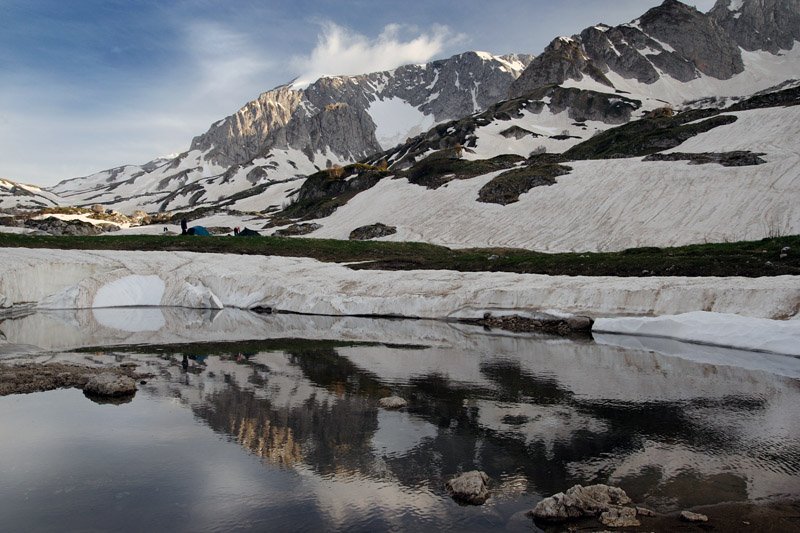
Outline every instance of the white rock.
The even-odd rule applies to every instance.
[[[113,373],[105,372],[92,377],[87,383],[84,388],[85,393],[101,396],[111,397],[133,395],[136,391],[136,383],[132,378],[125,376],[121,376]]]
[[[446,488],[448,492],[454,499],[475,505],[482,505],[489,497],[488,483],[489,479],[487,474],[481,471],[469,471],[451,480],[446,483]]]
[[[386,409],[399,409],[403,408],[407,406],[407,401],[401,397],[395,396],[386,397],[379,400],[379,405]]]

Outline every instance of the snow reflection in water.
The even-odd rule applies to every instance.
[[[444,323],[279,315],[263,316],[232,310],[210,313],[171,309],[144,309],[48,313],[2,322],[3,359],[79,359],[111,364],[133,360],[157,374],[128,405],[96,406],[74,390],[0,398],[0,515],[9,529],[168,529],[369,529],[452,528],[456,529],[531,528],[521,514],[540,498],[578,483],[609,482],[624,487],[634,499],[664,511],[702,504],[800,495],[800,416],[795,408],[800,398],[800,360],[773,357],[748,365],[746,353],[679,345],[642,346],[624,338],[603,338],[603,343],[501,335]],[[494,479],[493,497],[481,508],[459,507],[443,493],[443,482],[455,473],[478,468]],[[400,413],[379,409],[376,400],[391,393],[408,398],[410,406]],[[12,347],[24,345],[62,353],[14,356]]]

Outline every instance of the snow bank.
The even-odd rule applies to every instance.
[[[737,315],[698,311],[671,316],[646,317],[600,318],[594,324],[593,331],[603,333],[611,333],[679,339],[692,342],[717,346],[742,348],[749,350],[800,356],[800,321],[796,320],[783,321],[742,317]]]
[[[338,315],[391,315],[428,318],[453,318],[480,317],[487,311],[541,312],[552,309],[593,316],[676,314],[699,310],[737,314],[761,318],[786,318],[796,315],[800,296],[800,276],[785,276],[769,278],[691,278],[669,277],[634,278],[550,276],[508,273],[435,271],[356,271],[337,264],[319,262],[312,259],[175,252],[146,252],[4,249],[0,261],[0,300],[6,308],[25,303],[43,309],[85,309],[110,305],[127,306],[152,305],[195,308],[248,308],[262,306],[300,313]]]

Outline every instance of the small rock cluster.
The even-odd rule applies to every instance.
[[[533,318],[516,315],[502,316],[494,316],[487,313],[482,320],[468,320],[464,322],[473,323],[486,327],[515,332],[544,332],[564,336],[590,332],[593,324],[593,319],[584,316],[560,317],[553,317],[545,316]]]
[[[528,515],[535,520],[551,523],[556,523],[574,520],[592,518],[597,519],[606,527],[617,528],[640,527],[640,517],[655,517],[656,513],[648,508],[633,506],[630,499],[623,489],[602,484],[587,486],[575,485],[566,491],[541,500]],[[700,523],[708,522],[708,516],[688,511],[682,511],[679,516],[682,521]]]
[[[311,233],[322,227],[320,224],[312,223],[303,223],[301,224],[294,224],[277,230],[272,234],[275,236],[292,236],[303,235]]]
[[[119,227],[113,224],[94,224],[79,220],[66,221],[53,217],[48,217],[43,219],[29,219],[24,222],[24,226],[33,229],[45,232],[52,235],[75,235],[79,236],[96,235],[106,232],[113,231],[118,231]]]

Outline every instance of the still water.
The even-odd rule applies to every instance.
[[[634,500],[664,512],[723,502],[757,502],[800,497],[800,360],[630,337],[606,337],[593,341],[510,335],[443,323],[281,315],[262,316],[230,311],[211,315],[186,311],[152,310],[37,314],[0,323],[0,361],[65,360],[114,365],[131,361],[152,375],[128,404],[96,405],[76,389],[0,397],[0,530],[31,531],[384,530],[532,530],[535,525],[524,515],[539,499],[578,484],[609,483],[623,487]],[[459,506],[448,497],[442,486],[451,476],[476,468],[492,478],[492,497],[481,507]],[[377,400],[392,393],[406,398],[410,406],[398,412],[380,408]]]

